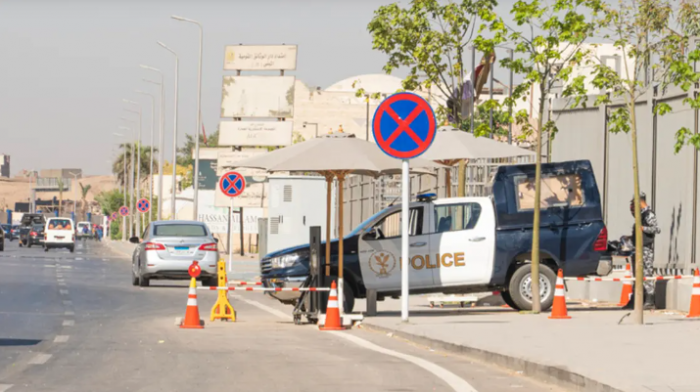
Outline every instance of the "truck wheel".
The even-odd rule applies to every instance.
[[[354,304],[355,300],[353,291],[349,283],[345,281],[343,289],[344,298],[344,307],[345,313],[351,313],[354,307]]]
[[[532,310],[531,275],[530,273],[531,269],[531,264],[523,264],[513,273],[508,284],[508,291],[514,304],[516,309],[525,310]],[[540,264],[540,296],[541,310],[545,311],[551,308],[555,290],[556,274],[547,265]]]
[[[501,294],[503,301],[511,308],[519,311],[520,310],[514,302],[509,292],[505,291],[502,291]]]

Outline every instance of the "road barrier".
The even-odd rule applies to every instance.
[[[217,319],[222,320],[229,320],[235,323],[236,319],[236,315],[235,311],[228,300],[227,293],[228,292],[222,291],[218,293],[217,300],[212,308],[210,318],[212,322]],[[222,259],[217,264],[218,285],[226,285],[227,279],[225,266],[227,265]]]
[[[691,302],[689,311],[688,318],[693,318],[700,317],[700,271],[696,268],[694,272],[694,279],[693,286],[691,294]]]
[[[236,281],[230,281],[226,284],[230,285],[247,286],[245,285],[256,286],[260,286],[264,284],[261,282],[256,282]]]
[[[328,301],[326,311],[326,316],[323,327],[319,328],[322,330],[343,330],[339,309],[337,289],[335,280],[332,283]]]
[[[196,289],[208,290],[215,291],[215,290],[226,291],[252,291],[269,292],[292,291],[306,291],[315,292],[330,291],[330,288],[326,288],[320,287],[318,288],[314,287],[292,288],[285,288],[277,287],[273,288],[253,287],[217,287],[213,286],[209,287],[200,286]]]
[[[627,281],[635,281],[634,277],[629,277],[617,278],[595,277],[565,277],[564,280],[575,281],[597,281],[595,282],[604,281],[622,282]],[[674,275],[670,276],[643,277],[643,281],[653,281],[670,280],[689,279],[694,277],[691,275]]]

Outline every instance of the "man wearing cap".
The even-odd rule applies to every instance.
[[[654,245],[655,235],[660,233],[660,230],[655,213],[651,209],[647,203],[645,193],[640,193],[640,205],[643,245],[643,275],[646,277],[653,277],[654,249]],[[653,309],[655,305],[654,296],[655,285],[653,280],[648,280],[644,282],[644,309]],[[630,203],[630,212],[634,218],[634,197]],[[633,225],[631,240],[634,244],[636,239],[635,230],[635,226]],[[625,308],[633,308],[635,300],[631,299]],[[634,274],[635,262],[633,254],[632,268]]]

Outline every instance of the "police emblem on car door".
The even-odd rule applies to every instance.
[[[359,259],[363,280],[366,288],[381,291],[395,291],[400,289],[401,283],[401,209],[397,208],[388,212],[362,234],[359,240]],[[429,252],[429,238],[427,234],[423,234],[423,227],[427,227],[428,214],[424,214],[425,206],[411,207],[409,226],[409,275],[410,287],[414,288],[429,287],[433,286],[433,272],[426,267],[424,255]]]

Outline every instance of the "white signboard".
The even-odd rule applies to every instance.
[[[297,45],[239,45],[237,46],[226,46],[225,51],[224,70],[295,70],[297,59]]]
[[[242,194],[233,198],[233,203],[234,207],[255,208],[267,208],[268,192],[268,183],[262,183],[246,182],[246,188]],[[218,187],[215,194],[214,206],[219,207],[231,207],[231,199],[223,194]]]
[[[223,234],[227,233],[228,227],[228,214],[229,208],[222,208],[211,206],[205,206],[198,211],[199,221],[205,223],[213,233],[219,234]],[[263,208],[244,208],[243,214],[244,216],[244,233],[249,234],[258,234],[258,219],[263,217]],[[240,233],[240,214],[234,210],[232,215],[231,230],[234,233]]]
[[[217,164],[217,175],[220,176],[226,172],[232,170],[234,170],[246,177],[250,176],[261,177],[266,177],[267,173],[265,170],[249,168],[239,168],[235,167],[235,163],[242,160],[267,153],[269,151],[262,149],[252,149],[254,150],[231,151],[221,151],[218,153]]]
[[[221,121],[219,129],[219,145],[226,146],[285,146],[290,145],[292,140],[293,122],[289,121]]]
[[[223,78],[221,116],[223,118],[243,117],[262,118],[293,118],[294,98],[294,90],[295,76],[226,76]]]

